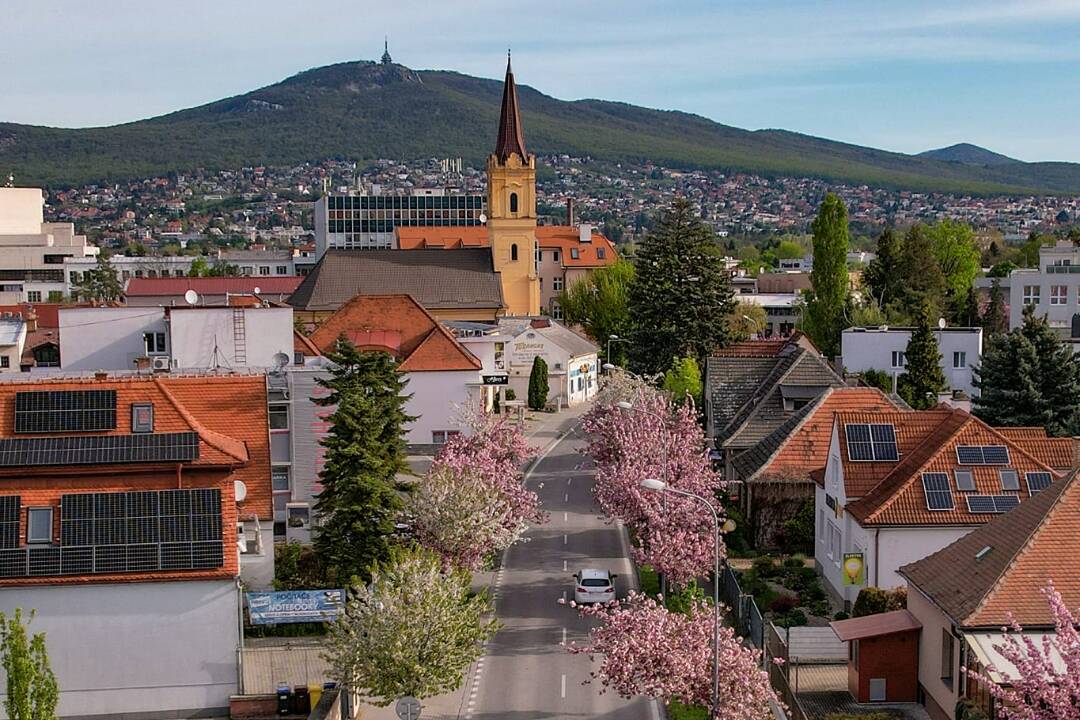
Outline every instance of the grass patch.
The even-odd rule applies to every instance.
[[[694,705],[686,705],[673,701],[667,707],[669,720],[705,720],[708,716],[708,711],[705,707]]]
[[[639,569],[640,583],[642,592],[649,596],[656,596],[660,591],[660,582],[658,573],[653,569],[646,565],[641,565]]]

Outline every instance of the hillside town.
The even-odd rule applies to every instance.
[[[594,162],[587,157],[535,156],[509,56],[490,156],[481,170],[452,159],[210,171],[66,189],[0,187],[0,595],[7,718],[121,718],[594,718],[1075,720],[1080,692],[1080,555],[1080,273],[1080,248],[1067,233],[1080,212],[1080,197],[955,197],[800,179]],[[799,235],[792,254],[750,263],[728,242],[762,234]]]

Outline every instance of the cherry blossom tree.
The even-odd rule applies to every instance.
[[[519,540],[529,525],[542,523],[545,519],[537,494],[527,489],[524,483],[524,464],[535,456],[520,427],[506,416],[499,417],[470,411],[463,416],[473,433],[451,438],[436,457],[428,473],[417,485],[406,503],[406,510],[412,518],[412,531],[419,542],[441,557],[445,566],[477,571],[491,557]]]
[[[675,701],[709,707],[712,701],[713,609],[705,600],[695,599],[683,614],[670,611],[655,599],[632,592],[625,600],[582,608],[581,615],[599,621],[584,645],[569,643],[566,650],[574,654],[582,654],[600,665],[589,676],[602,685],[601,693],[611,689],[624,697],[646,696],[668,702]],[[761,720],[770,714],[769,703],[778,701],[761,666],[760,651],[743,645],[731,627],[720,627],[720,669],[717,720]]]
[[[1008,720],[1080,720],[1080,612],[1069,611],[1059,591],[1051,584],[1041,591],[1046,596],[1055,623],[1055,633],[1044,637],[1041,642],[1037,642],[1029,635],[1022,634],[1022,627],[1010,616],[1011,634],[1006,635],[1004,643],[994,647],[1002,657],[1015,668],[1015,672],[1002,672],[1011,678],[1011,685],[1004,687],[997,684],[987,673],[994,668],[978,671],[964,668],[968,676],[984,685],[997,702],[999,717]]]

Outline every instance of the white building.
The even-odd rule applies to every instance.
[[[85,236],[75,234],[73,223],[45,223],[43,210],[44,202],[42,191],[36,188],[16,188],[0,187],[0,304],[62,300],[68,289],[64,263],[69,258],[95,257],[99,249],[89,244]]]
[[[132,278],[185,277],[189,274],[195,256],[138,256],[110,255],[109,260],[122,283]],[[97,266],[97,256],[80,257],[65,258],[63,265],[66,285],[65,292],[69,297],[73,296],[73,291],[84,281],[86,273]]]
[[[759,305],[766,311],[766,325],[760,334],[764,337],[784,337],[789,335],[794,331],[798,316],[798,303],[801,295],[794,293],[756,293],[750,294],[740,294],[735,297],[738,302],[747,302]]]
[[[598,358],[599,348],[584,338],[550,319],[503,318],[499,324],[503,332],[513,338],[509,346],[509,384],[519,399],[527,399],[529,378],[535,357],[542,357],[547,364],[549,373],[549,402],[561,407],[576,405],[594,396],[598,388],[599,363]]]
[[[1055,247],[1040,247],[1039,267],[1014,270],[1003,289],[1007,287],[1009,302],[1009,329],[1021,326],[1024,307],[1030,305],[1034,307],[1036,315],[1048,318],[1051,325],[1066,339],[1080,338],[1080,319],[1076,319],[1080,311],[1080,248],[1067,241],[1060,241]]]
[[[21,360],[28,330],[27,325],[22,318],[21,314],[4,313],[0,318],[0,374],[9,373],[17,373],[21,371]]]
[[[842,365],[847,373],[858,373],[870,370],[880,370],[899,376],[905,372],[906,362],[905,353],[913,328],[907,327],[851,327],[842,332]],[[934,330],[941,356],[941,365],[948,387],[953,390],[962,390],[969,395],[978,394],[973,385],[972,368],[979,366],[983,342],[983,328],[947,327]]]
[[[276,277],[297,275],[293,251],[289,249],[270,249],[266,250],[219,250],[219,259],[224,262],[237,267],[241,276]]]

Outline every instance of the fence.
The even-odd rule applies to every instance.
[[[291,686],[316,684],[321,685],[330,680],[328,663],[321,657],[323,646],[321,642],[301,639],[277,640],[264,639],[259,641],[246,641],[251,644],[242,649],[242,665],[243,693],[248,694],[274,693],[280,682]]]
[[[769,622],[767,628],[766,641],[763,651],[771,686],[787,708],[787,713],[789,720],[807,720],[807,716],[798,699],[797,694],[797,656],[793,661],[790,656],[788,647],[777,628]],[[796,682],[793,688],[791,677],[794,671]],[[773,662],[773,658],[781,660],[781,663]]]

